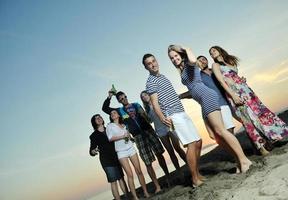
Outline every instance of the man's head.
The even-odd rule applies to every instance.
[[[121,91],[120,91],[116,93],[116,97],[119,103],[120,103],[124,106],[128,105],[129,103],[127,97],[125,93]]]
[[[202,69],[200,70],[204,70],[208,68],[208,59],[204,56],[201,55],[197,57],[197,65]]]
[[[149,54],[145,54],[142,59],[142,63],[145,67],[150,73],[150,74],[154,74],[155,75],[159,73],[159,66],[157,61],[154,55],[147,53]]]

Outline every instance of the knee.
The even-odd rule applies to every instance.
[[[219,137],[223,137],[224,131],[224,129],[219,127],[214,127],[214,131]],[[214,137],[215,139],[215,136]]]
[[[170,149],[167,149],[168,154],[171,155],[175,155],[175,153],[173,149],[172,148],[168,148]],[[176,151],[178,150],[176,149],[175,149]]]
[[[198,148],[201,148],[202,146],[202,139],[198,140],[200,141],[196,141],[198,142],[196,143]]]
[[[136,168],[138,169],[135,169],[135,171],[137,175],[137,176],[142,175],[143,175],[142,170],[140,168]]]
[[[196,146],[196,142],[192,142],[191,144],[190,142],[187,146],[187,152],[190,152],[195,150]]]
[[[131,171],[127,172],[126,173],[128,179],[133,179],[133,172]]]
[[[164,160],[165,159],[163,155],[164,154],[159,153],[161,154],[156,154],[157,159],[160,160]]]

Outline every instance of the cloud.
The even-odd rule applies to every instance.
[[[252,78],[255,82],[260,82],[273,83],[277,84],[287,80],[288,78],[288,59],[286,60],[285,60],[279,64],[273,67],[268,70],[264,71],[265,72],[255,74]]]
[[[69,160],[73,160],[77,157],[80,158],[87,157],[87,144],[80,144],[82,145],[75,146],[75,147],[64,152],[60,152],[57,154],[41,158],[42,159],[36,160],[32,160],[29,162],[18,167],[14,166],[7,169],[4,168],[0,169],[0,177],[9,176],[19,175],[20,174],[32,172],[37,169],[47,170],[45,169],[50,166],[55,164],[56,163],[60,163]]]

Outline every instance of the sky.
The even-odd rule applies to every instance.
[[[97,198],[97,194],[110,190],[105,175],[97,158],[90,157],[88,153],[90,143],[89,136],[93,131],[89,120],[93,114],[100,113],[108,124],[108,117],[100,110],[112,84],[119,90],[125,91],[130,102],[140,102],[139,94],[144,89],[148,73],[141,63],[144,53],[153,53],[160,64],[160,71],[169,78],[178,93],[186,91],[180,80],[179,75],[169,60],[166,48],[171,44],[178,44],[191,47],[196,55],[206,55],[212,63],[207,50],[214,45],[218,45],[240,58],[239,74],[247,78],[247,82],[260,98],[272,111],[277,112],[287,108],[288,84],[288,2],[284,0],[241,0],[196,1],[186,0],[181,1],[161,0],[157,1],[125,0],[85,1],[73,0],[69,1],[59,0],[44,1],[30,0],[0,0],[0,124],[0,196],[0,200],[35,199],[75,200],[90,199],[111,199],[112,195]],[[184,108],[197,126],[205,144],[211,143],[202,122],[200,106],[192,100],[183,100]],[[112,106],[119,106],[114,97]]]

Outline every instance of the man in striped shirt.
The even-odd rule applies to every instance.
[[[142,62],[145,67],[149,72],[149,76],[146,83],[146,89],[150,96],[153,108],[155,112],[164,124],[175,129],[177,136],[184,147],[187,147],[186,155],[186,159],[192,176],[192,180],[193,186],[200,186],[203,182],[204,177],[200,175],[198,167],[198,163],[200,156],[202,144],[202,141],[192,121],[185,112],[182,104],[176,92],[171,83],[164,75],[160,74],[159,67],[158,63],[155,57],[151,54],[145,54],[143,57]]]

